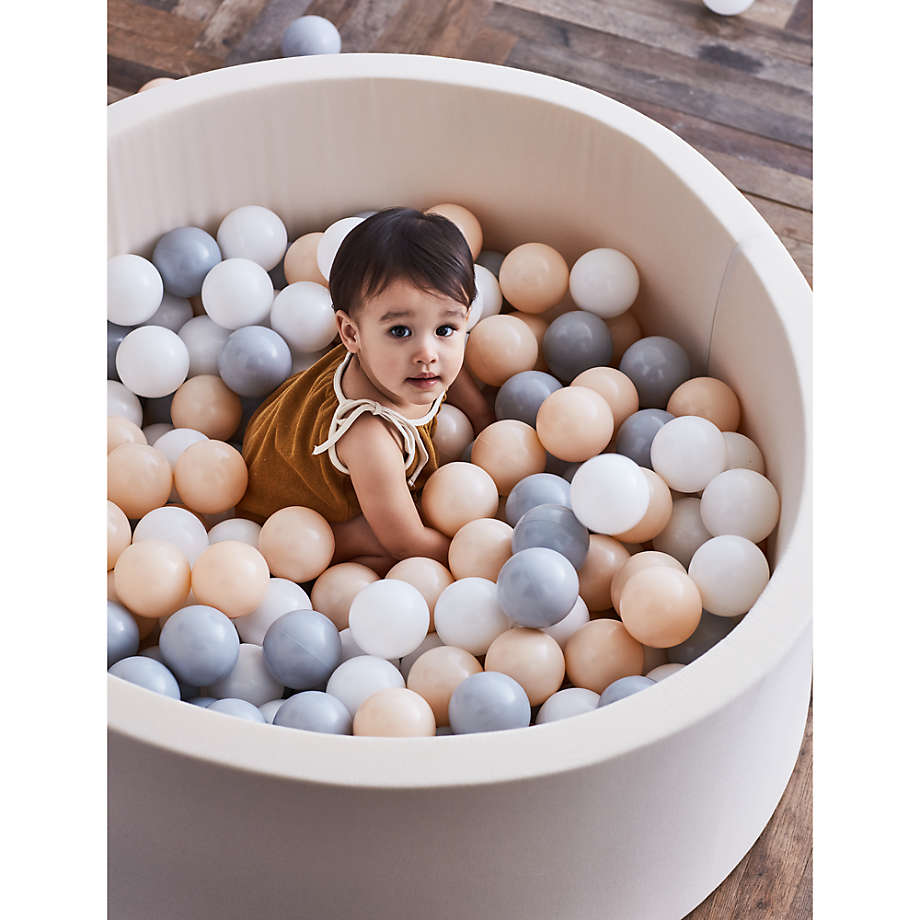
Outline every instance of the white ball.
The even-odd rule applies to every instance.
[[[770,573],[767,561],[761,550],[751,541],[736,535],[721,535],[712,538],[700,546],[691,560],[688,569],[688,574],[699,589],[704,609],[717,616],[737,616],[748,612],[767,585]]]
[[[270,327],[283,337],[293,351],[309,353],[318,351],[329,345],[338,335],[335,312],[329,290],[319,283],[307,281],[293,282],[280,291],[274,299],[269,315]]]
[[[168,459],[173,468],[180,455],[192,444],[202,440],[207,440],[207,436],[202,432],[189,428],[174,428],[159,437],[153,444],[155,448],[161,451]]]
[[[218,361],[220,354],[230,335],[230,331],[217,324],[207,314],[192,318],[179,329],[178,334],[187,347],[189,354],[189,377],[204,374],[219,375]]]
[[[132,538],[132,544],[147,539],[163,540],[174,545],[182,551],[191,567],[199,556],[209,545],[207,531],[199,519],[191,512],[183,508],[163,506],[150,511],[137,522]]]
[[[201,294],[202,304],[207,314],[216,324],[233,331],[247,325],[259,324],[268,317],[274,297],[274,288],[266,270],[252,260],[241,258],[231,258],[218,263],[208,272],[203,282]]]
[[[157,310],[163,298],[164,289],[162,279],[152,262],[135,254],[123,254],[108,259],[107,315],[110,322],[120,325],[131,326],[143,323],[152,317]]]
[[[346,707],[353,717],[364,701],[377,691],[393,687],[405,687],[405,682],[397,667],[388,661],[374,656],[362,655],[345,660],[334,670],[326,686],[326,692],[338,698]]]
[[[402,658],[399,662],[398,666],[405,680],[407,680],[410,669],[417,659],[425,652],[433,648],[440,647],[444,644],[435,631],[427,635],[420,645],[412,652]]]
[[[165,293],[157,311],[147,321],[147,325],[161,326],[169,329],[174,332],[178,332],[184,324],[191,320],[194,315],[191,304],[188,299]]]
[[[282,699],[275,699],[267,702],[258,707],[267,724],[272,724],[275,716],[278,710],[285,701]]]
[[[363,221],[364,217],[346,217],[332,224],[324,233],[318,244],[316,255],[318,268],[323,277],[328,281],[335,256],[341,243],[351,230]]]
[[[686,568],[696,550],[712,536],[703,523],[700,511],[701,499],[694,497],[681,497],[673,502],[671,516],[666,526],[652,541],[654,549],[674,557]]]
[[[215,524],[208,532],[208,537],[211,544],[223,541],[230,540],[246,543],[258,549],[258,544],[261,526],[252,521],[242,518],[232,518]]]
[[[771,534],[778,522],[780,507],[779,495],[772,483],[762,475],[749,469],[732,469],[721,473],[712,479],[703,492],[700,509],[702,520],[708,531],[713,535],[734,534],[744,537],[757,544]]]
[[[654,668],[648,672],[645,676],[652,680],[658,682],[686,667],[681,663],[667,663]]]
[[[189,368],[189,353],[182,339],[173,331],[164,327],[147,325],[137,328],[128,333],[119,345],[116,354],[116,366],[119,376],[126,387],[138,396],[156,398],[170,395],[186,380]]]
[[[467,332],[480,320],[486,317],[499,314],[503,303],[503,296],[498,281],[493,273],[487,268],[477,263],[474,267],[475,281],[477,290],[477,294],[470,307],[469,318],[467,324]]]
[[[365,655],[364,651],[359,647],[353,638],[350,629],[347,627],[339,632],[342,648],[342,661]],[[390,663],[395,667],[399,667],[400,659],[396,658],[386,659]]]
[[[476,656],[485,654],[496,637],[514,625],[500,607],[496,583],[482,577],[468,577],[459,579],[446,587],[437,600],[434,613],[436,632],[444,644],[461,648]]]
[[[145,436],[149,445],[153,446],[158,439],[174,428],[168,423],[154,423],[142,428],[142,432]]]
[[[247,205],[232,210],[224,217],[217,231],[217,242],[224,259],[241,258],[252,260],[267,271],[273,269],[283,258],[287,249],[288,235],[284,223],[276,213],[260,205]]]
[[[306,592],[296,583],[287,579],[271,576],[265,596],[259,606],[251,613],[233,620],[242,641],[259,646],[263,646],[265,634],[270,626],[283,615],[293,610],[312,609],[310,600]]]
[[[641,468],[630,458],[617,454],[600,454],[580,464],[571,481],[570,496],[572,510],[580,522],[591,531],[609,535],[623,533],[639,523],[648,509],[650,501],[650,490],[647,479]]]
[[[560,621],[551,626],[541,629],[555,640],[564,651],[568,640],[579,629],[590,621],[590,614],[584,600],[579,596],[569,613]]]
[[[359,647],[367,654],[382,658],[397,658],[407,655],[418,647],[427,634],[430,623],[430,613],[426,600],[419,590],[406,582],[393,579],[381,579],[367,585],[356,594],[349,608],[348,622],[352,637]]]
[[[543,703],[538,712],[535,721],[537,725],[582,714],[597,709],[600,695],[586,688],[571,687],[554,693]]]
[[[630,308],[637,296],[639,288],[639,276],[635,265],[630,258],[620,251],[610,248],[598,248],[585,253],[574,264],[570,272],[569,287],[572,298],[579,307],[606,319],[620,315]]]
[[[265,664],[261,646],[245,643],[241,643],[238,660],[230,674],[208,688],[206,694],[220,699],[227,698],[236,698],[245,700],[258,707],[271,700],[281,697],[284,688],[272,675]]]
[[[741,468],[749,469],[765,475],[765,463],[762,453],[756,443],[746,436],[737,432],[722,432],[726,445],[726,470]]]
[[[724,470],[726,455],[725,441],[719,428],[707,419],[695,416],[682,416],[667,422],[657,433],[652,441],[650,452],[652,467],[665,481],[669,487],[679,492],[692,493],[703,490],[713,478]]]
[[[739,14],[745,11],[753,4],[754,0],[703,0],[704,5],[709,9],[714,12],[721,15],[734,15]]]
[[[143,411],[140,401],[136,395],[132,392],[120,381],[107,380],[107,416],[121,416],[127,418],[140,428],[143,421]]]

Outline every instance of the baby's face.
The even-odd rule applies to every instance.
[[[356,318],[355,346],[348,347],[358,352],[362,368],[374,385],[394,404],[408,406],[428,406],[452,384],[462,368],[465,346],[468,309],[448,296],[423,291],[404,280],[396,280],[375,297],[365,301]]]

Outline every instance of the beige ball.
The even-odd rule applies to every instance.
[[[160,451],[148,445],[129,442],[116,447],[108,456],[107,471],[107,498],[119,507],[129,519],[138,520],[150,511],[165,505],[169,498],[173,483],[173,471],[166,456]]]
[[[579,593],[591,613],[608,610],[611,604],[611,586],[614,577],[630,559],[630,552],[619,540],[607,535],[591,533],[589,537],[588,553],[584,563],[578,572],[579,582]]]
[[[147,91],[154,88],[175,82],[175,78],[163,76],[153,78],[142,85],[137,91],[138,93]]]
[[[242,417],[242,404],[239,396],[230,389],[219,376],[204,374],[190,377],[175,392],[171,405],[171,419],[175,428],[190,428],[201,432],[211,439],[226,440],[233,436],[240,424]]]
[[[613,353],[610,364],[619,364],[625,351],[643,336],[643,330],[631,309],[618,316],[605,320],[613,340]]]
[[[480,381],[491,386],[500,387],[514,374],[533,369],[537,359],[539,350],[536,337],[526,323],[510,315],[501,314],[486,317],[478,322],[471,331],[466,345],[465,362],[469,369]]]
[[[565,655],[556,640],[541,630],[522,627],[515,627],[500,634],[491,644],[485,657],[485,670],[503,673],[517,681],[525,691],[532,707],[540,705],[561,687],[565,674]]]
[[[436,729],[435,718],[430,706],[420,694],[404,687],[390,687],[376,692],[366,699],[355,713],[353,724],[353,736],[402,737],[435,736]]]
[[[123,551],[131,542],[132,534],[130,524],[127,517],[120,507],[111,501],[107,501],[107,552],[108,570],[113,570],[118,558]]]
[[[445,588],[454,582],[454,578],[449,569],[436,560],[426,557],[410,557],[400,561],[387,572],[386,578],[400,580],[413,586],[422,594],[428,606],[430,615],[429,632],[434,631],[434,609],[438,599]]]
[[[611,440],[614,428],[614,418],[606,399],[594,390],[580,386],[561,387],[549,395],[542,403],[537,413],[536,428],[540,442],[551,455],[568,462],[580,462],[591,458],[602,452]]]
[[[652,550],[637,553],[631,557],[615,576],[611,585],[611,599],[614,609],[619,610],[621,593],[627,581],[635,574],[649,567],[664,566],[673,568],[685,573],[683,565],[676,559],[668,554]]]
[[[107,571],[107,599],[113,601],[120,602],[117,594],[117,590],[115,584],[114,569]]]
[[[379,580],[379,576],[369,567],[353,562],[346,562],[329,567],[317,577],[310,595],[313,608],[328,617],[340,631],[348,627],[348,615],[351,604],[358,592],[369,584]]]
[[[173,472],[176,489],[183,503],[192,510],[204,514],[216,514],[231,510],[244,496],[248,483],[248,470],[241,454],[233,447],[220,440],[205,440],[193,443],[180,454]]]
[[[530,475],[544,472],[546,467],[546,452],[535,430],[524,422],[513,419],[498,420],[485,428],[474,441],[471,454],[472,463],[484,469],[494,479],[500,495],[507,496],[520,480]]]
[[[453,537],[463,525],[479,518],[494,516],[498,508],[499,498],[497,487],[488,473],[472,463],[454,462],[438,468],[429,478],[423,487],[420,505],[423,516],[427,523],[447,536]]]
[[[549,321],[543,316],[524,313],[520,311],[511,311],[507,315],[512,316],[521,320],[529,327],[536,337],[538,345],[538,356],[533,369],[541,372],[551,373],[549,368],[542,353],[542,344],[544,336],[549,325]]]
[[[534,314],[542,313],[557,305],[567,293],[568,288],[569,270],[564,258],[557,250],[545,244],[534,242],[520,245],[510,251],[502,262],[499,275],[499,282],[503,295],[518,311]]]
[[[439,465],[461,460],[467,446],[474,439],[474,429],[466,415],[457,407],[444,403],[437,414],[437,424],[433,440]]]
[[[316,511],[307,507],[291,506],[275,511],[263,524],[259,535],[258,548],[268,564],[272,575],[301,583],[314,579],[327,568],[334,554],[335,542],[331,525]]]
[[[308,281],[321,284],[328,287],[328,281],[322,274],[318,266],[316,255],[318,245],[324,234],[320,232],[312,232],[299,237],[289,246],[284,258],[283,269],[286,280],[291,284],[302,281]]]
[[[269,586],[270,573],[268,565],[260,552],[249,544],[239,541],[227,540],[213,544],[203,551],[191,569],[191,588],[199,603],[215,607],[231,618],[243,616],[253,612],[263,601]]]
[[[143,540],[124,548],[115,565],[115,588],[119,601],[137,616],[156,619],[170,614],[185,605],[191,585],[190,570],[186,557],[180,548],[171,543],[161,540]]]
[[[482,518],[465,523],[454,535],[448,551],[448,563],[454,578],[481,577],[493,581],[497,581],[499,571],[512,554],[512,542],[513,528],[503,521],[492,518]]]
[[[427,701],[433,713],[438,726],[449,725],[448,707],[450,698],[457,686],[468,677],[483,670],[479,661],[468,651],[451,646],[440,646],[426,651],[416,659],[409,671],[406,681],[407,688],[417,693]]]
[[[722,381],[712,377],[697,377],[686,381],[676,388],[667,403],[667,411],[676,416],[696,416],[706,418],[724,432],[736,432],[739,426],[741,417],[741,408],[739,399],[732,389]]]
[[[667,654],[665,649],[655,648],[648,646],[643,646],[644,659],[643,670],[643,675],[648,676],[649,672],[662,665],[668,664]]]
[[[584,371],[572,381],[572,386],[582,386],[593,390],[603,397],[611,410],[614,421],[614,432],[621,425],[623,421],[639,409],[639,399],[637,389],[628,376],[615,368],[598,366]]]
[[[434,206],[428,209],[425,213],[437,213],[451,220],[460,230],[466,240],[474,260],[478,257],[482,248],[483,240],[483,234],[480,223],[473,213],[461,205],[445,203]]]
[[[114,449],[125,443],[131,443],[147,445],[147,440],[141,428],[124,416],[107,416],[107,452],[111,453]]]
[[[648,482],[650,494],[649,506],[643,518],[632,528],[616,535],[617,539],[624,543],[640,544],[650,541],[664,530],[670,520],[673,507],[673,501],[671,491],[663,479],[655,472],[643,467],[641,470]]]
[[[622,677],[642,674],[644,662],[643,646],[629,634],[622,622],[605,618],[593,620],[583,626],[568,640],[564,653],[567,673],[572,685],[589,689],[600,694],[612,682]]]
[[[699,625],[702,609],[701,595],[694,582],[687,574],[669,567],[651,567],[632,576],[624,586],[620,601],[620,614],[627,631],[637,640],[647,646],[658,648],[670,648],[688,639]]]

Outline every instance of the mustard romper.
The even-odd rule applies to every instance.
[[[342,394],[341,379],[351,355],[341,342],[309,368],[287,379],[259,406],[246,427],[241,451],[249,471],[247,492],[236,507],[236,515],[261,523],[276,510],[293,505],[311,507],[332,523],[347,521],[362,512],[347,469],[336,454],[335,445],[357,417],[366,412],[382,417],[396,428],[402,439],[407,482],[414,499],[418,501],[422,487],[438,464],[433,439],[437,421],[436,416],[445,394],[435,400],[425,417],[411,420],[371,399],[349,399]]]

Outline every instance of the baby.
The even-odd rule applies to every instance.
[[[438,465],[433,440],[439,408],[445,397],[468,416],[477,434],[495,419],[489,405],[463,364],[469,308],[476,294],[472,254],[459,228],[443,216],[405,208],[389,208],[367,218],[344,238],[333,263],[329,278],[340,342],[310,368],[289,378],[258,407],[245,430],[242,453],[249,469],[249,486],[236,512],[259,523],[280,508],[298,504],[315,509],[331,524],[336,541],[332,564],[354,560],[382,575],[400,559],[425,555],[446,565],[450,539],[422,522],[416,506],[422,486]]]

